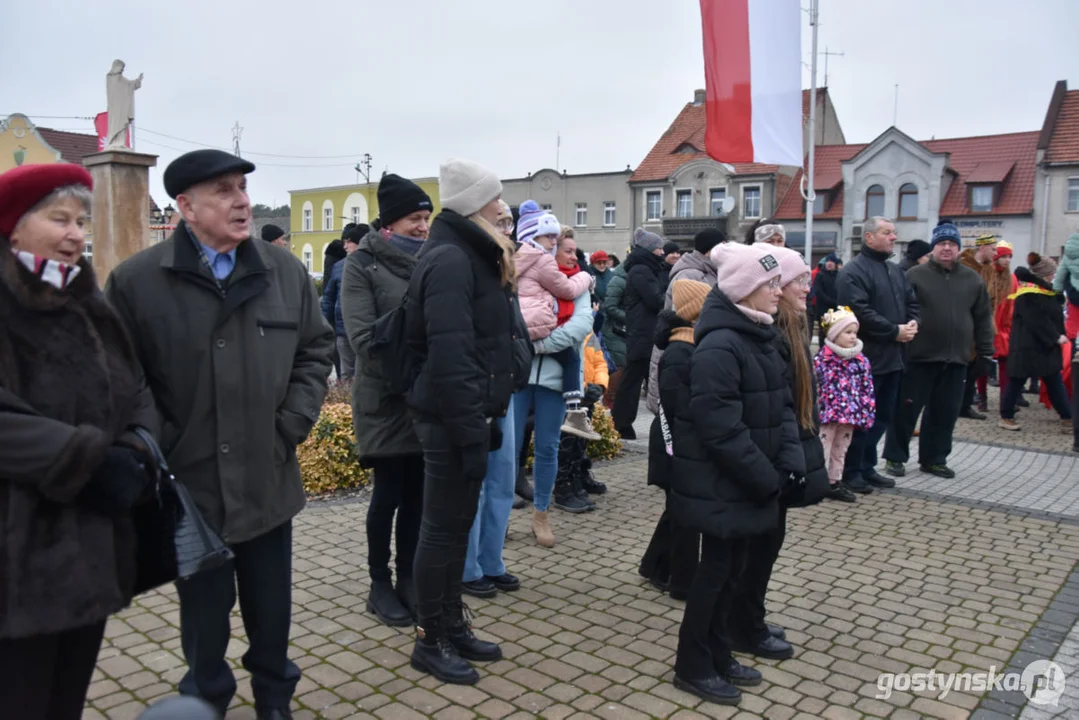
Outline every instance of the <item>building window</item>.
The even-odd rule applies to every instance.
[[[682,218],[688,218],[693,216],[693,201],[692,190],[676,190],[676,216]]]
[[[552,205],[550,204],[541,204],[541,209],[545,211],[551,211],[552,209]]]
[[[310,202],[306,202],[303,207],[302,214],[302,230],[305,232],[311,232],[313,228],[313,208]]]
[[[89,264],[92,265],[93,257],[93,241],[86,241],[84,247],[83,254]]]
[[[989,212],[993,210],[994,198],[994,188],[990,185],[983,185],[981,186],[973,186],[971,189],[971,195],[970,204],[972,212]]]
[[[660,221],[662,213],[662,191],[646,191],[646,221]]]
[[[361,208],[357,206],[353,206],[350,212],[351,218],[351,222],[355,224],[361,224]]]
[[[761,207],[761,187],[749,187],[743,189],[743,217],[756,219],[761,217],[762,210]]]
[[[913,220],[917,218],[918,214],[918,189],[913,183],[905,183],[899,190],[898,218],[902,220]]]
[[[710,189],[710,216],[719,216],[724,215],[723,203],[726,199],[726,188]]]
[[[867,189],[866,196],[866,207],[865,218],[884,216],[885,198],[884,187],[878,184],[874,184]]]
[[[587,226],[587,203],[576,203],[575,220],[575,227],[583,227]]]
[[[334,228],[334,206],[331,200],[326,199],[322,205],[323,215],[323,221],[322,225],[324,231],[332,231]]]
[[[813,212],[815,216],[823,213],[827,210],[827,192],[816,193],[813,205]]]
[[[305,244],[302,251],[302,263],[310,274],[313,269],[313,247],[309,244]]]
[[[1067,212],[1079,212],[1079,177],[1068,178],[1068,180]]]
[[[604,227],[614,227],[616,223],[616,202],[604,202],[604,216],[603,223]]]

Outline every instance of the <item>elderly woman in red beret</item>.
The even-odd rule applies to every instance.
[[[135,541],[131,510],[151,485],[144,457],[130,431],[137,425],[155,431],[157,423],[152,401],[131,344],[119,320],[104,300],[84,252],[92,183],[89,173],[77,165],[26,165],[0,174],[0,679],[0,717],[55,720],[80,719],[108,616],[130,604],[134,583]]]

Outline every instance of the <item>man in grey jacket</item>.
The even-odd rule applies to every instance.
[[[286,249],[250,239],[251,213],[245,177],[255,166],[241,158],[216,150],[197,150],[175,159],[164,172],[164,185],[184,218],[170,238],[137,254],[114,269],[105,294],[127,325],[161,418],[161,446],[176,477],[189,489],[202,514],[234,552],[235,561],[178,583],[182,645],[189,668],[179,692],[209,701],[223,717],[237,687],[226,657],[230,634],[230,614],[238,595],[250,645],[242,663],[250,673],[258,720],[289,720],[289,705],[301,672],[288,658],[291,599],[292,519],[306,502],[295,449],[316,422],[327,389],[334,335],[320,313],[318,297],[304,267]]]

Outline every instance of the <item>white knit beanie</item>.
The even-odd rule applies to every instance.
[[[533,237],[548,236],[548,235],[559,236],[561,232],[562,227],[557,218],[552,213],[546,213],[540,216],[535,227],[535,231]]]
[[[775,247],[764,248],[735,243],[722,243],[717,245],[710,251],[709,256],[717,268],[717,286],[734,303],[739,303],[759,288],[774,278],[780,278],[780,265],[774,253]]]
[[[439,183],[441,206],[467,217],[477,212],[502,194],[502,185],[496,174],[491,170],[470,161],[452,158],[441,165]]]

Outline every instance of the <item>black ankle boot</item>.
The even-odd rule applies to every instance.
[[[571,479],[566,477],[564,473],[557,479],[554,491],[553,505],[557,508],[564,511],[575,514],[588,512],[594,509],[594,506],[583,500],[577,495]]]
[[[416,596],[414,582],[411,571],[405,574],[398,573],[396,591],[398,598],[405,609],[415,618],[416,608]]]
[[[481,640],[475,637],[470,627],[471,613],[467,605],[462,602],[452,604],[443,611],[443,626],[446,637],[462,658],[479,662],[492,662],[502,659],[502,653],[500,648],[497,644]]]
[[[595,480],[593,472],[590,470],[586,470],[582,478],[582,487],[586,493],[595,495],[607,493],[607,488],[605,484]]]
[[[404,627],[412,624],[412,615],[401,602],[390,580],[372,580],[370,594],[366,606],[367,611],[372,613],[384,624],[394,627]]]
[[[416,670],[429,674],[446,683],[462,685],[472,685],[479,681],[479,673],[466,661],[462,658],[455,647],[443,633],[428,633],[421,628],[417,628],[418,636],[411,657],[410,664]]]
[[[523,467],[518,470],[515,488],[515,494],[526,501],[531,502],[534,498],[534,494],[532,486],[525,475],[525,471]]]
[[[573,492],[579,500],[587,505],[591,511],[596,508],[596,504],[591,500],[583,485],[583,473],[579,472],[574,476],[572,483]]]

